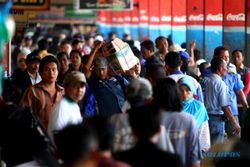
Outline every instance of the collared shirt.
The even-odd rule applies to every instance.
[[[224,113],[221,108],[229,105],[228,92],[228,87],[219,75],[212,73],[207,79],[205,85],[205,94],[204,96],[205,106],[207,110],[208,114],[221,115]]]
[[[44,88],[44,85],[41,81],[40,83],[30,86],[25,92],[21,100],[20,105],[22,106],[26,106],[31,107],[32,110],[38,117],[43,124],[46,129],[47,129],[49,118],[50,112],[52,111],[52,107],[56,102],[60,100],[64,93],[64,89],[60,86],[56,84],[56,93],[54,97],[51,97],[50,93]]]
[[[34,85],[38,83],[42,80],[41,77],[38,72],[36,74],[34,79],[32,75],[32,74],[27,71],[29,75],[32,85]]]
[[[232,111],[233,115],[238,115],[237,101],[237,97],[236,92],[244,88],[244,85],[241,79],[240,80],[240,75],[235,71],[234,73],[229,71],[228,71],[226,75],[227,76],[222,77],[222,79],[226,84],[228,87],[228,93],[230,107]]]

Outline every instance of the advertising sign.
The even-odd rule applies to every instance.
[[[125,9],[129,10],[132,9],[132,0],[79,0],[78,3],[79,9],[82,10],[90,9],[93,10],[127,10]]]
[[[13,0],[13,5],[12,9],[17,10],[48,10],[49,8],[50,0]],[[0,0],[0,3],[2,3],[6,1],[7,0]]]

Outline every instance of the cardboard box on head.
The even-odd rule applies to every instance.
[[[128,70],[135,66],[138,62],[138,60],[133,53],[129,45],[118,38],[115,38],[115,39],[111,41],[106,43],[103,47],[103,55],[108,59],[109,63],[109,67],[110,67],[112,72],[115,74],[123,73]]]

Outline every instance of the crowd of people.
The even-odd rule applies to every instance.
[[[14,72],[4,82],[4,89],[0,101],[0,129],[3,133],[0,138],[2,161],[9,166],[52,166],[75,167],[125,167],[129,166],[138,167],[152,166],[191,167],[207,166],[203,161],[207,158],[211,149],[219,143],[225,143],[233,139],[245,144],[244,149],[249,151],[250,136],[248,131],[250,127],[250,112],[247,99],[250,89],[250,69],[244,65],[244,53],[240,50],[234,50],[231,56],[233,60],[230,64],[230,55],[228,47],[219,46],[214,49],[214,54],[211,62],[204,60],[200,51],[195,48],[196,43],[192,42],[188,50],[175,43],[170,39],[160,35],[155,41],[149,39],[142,41],[138,47],[127,33],[122,40],[127,43],[138,60],[136,65],[127,71],[120,73],[113,71],[111,62],[103,51],[104,45],[117,37],[111,32],[108,39],[104,40],[102,36],[76,35],[70,38],[62,36],[53,44],[45,37],[40,38],[37,43],[33,43],[33,37],[25,36],[20,44],[16,45],[13,52]],[[12,114],[21,111],[27,116],[31,114],[25,125],[21,124],[21,114]],[[19,149],[19,144],[21,149],[27,149],[28,155],[22,150],[23,156],[11,153]],[[240,155],[246,162],[250,162],[250,155],[245,153]],[[212,166],[220,166],[219,157],[214,156],[218,159]],[[11,146],[14,137],[16,141],[15,148]],[[28,133],[22,132],[28,128],[33,129]],[[9,125],[13,132],[9,134],[8,129]],[[22,136],[21,140],[17,139],[17,134]],[[223,158],[231,158],[227,156]]]

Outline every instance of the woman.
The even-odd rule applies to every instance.
[[[201,149],[203,151],[208,151],[208,150],[210,147],[210,136],[208,122],[208,115],[205,107],[204,104],[193,98],[194,93],[194,89],[192,83],[189,78],[185,77],[182,77],[178,82],[179,87],[180,91],[182,97],[183,111],[189,113],[193,115],[197,123],[198,131],[200,132],[198,132]]]
[[[165,128],[169,136],[174,148],[176,154],[180,156],[185,167],[200,167],[201,153],[198,136],[198,130],[196,126],[196,122],[194,118],[191,114],[185,112],[181,112],[182,110],[182,100],[176,83],[173,79],[169,78],[163,78],[158,81],[155,87],[153,95],[153,101],[155,105],[159,107],[162,112],[162,124]]]

